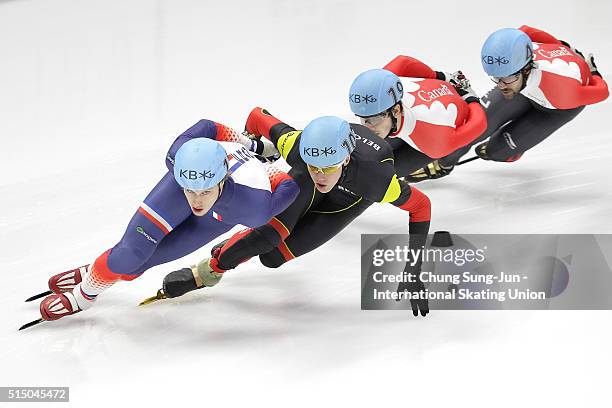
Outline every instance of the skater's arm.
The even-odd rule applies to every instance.
[[[289,165],[293,167],[299,164],[303,164],[299,154],[299,138],[301,131],[297,130],[273,116],[265,109],[260,107],[255,107],[251,112],[247,120],[246,127],[247,132],[256,136],[263,136],[272,142],[279,152]]]
[[[199,121],[194,125],[176,138],[166,155],[166,164],[169,170],[173,172],[174,158],[176,153],[181,146],[186,142],[195,138],[206,138],[222,142],[233,142],[241,144],[251,151],[261,155],[263,151],[263,143],[257,140],[253,140],[231,128],[219,123],[209,120],[204,119]]]
[[[464,123],[451,130],[449,137],[442,137],[438,139],[445,143],[436,143],[433,150],[429,156],[433,158],[440,158],[448,155],[460,148],[465,146],[479,137],[487,130],[487,120],[485,111],[479,102],[472,102],[468,104],[468,115]]]
[[[284,172],[273,168],[268,168],[268,174],[270,181],[272,193],[271,198],[271,204],[270,208],[271,218],[281,213],[291,205],[298,195],[300,191],[299,185],[296,182],[291,176]]]
[[[600,102],[608,98],[609,94],[607,83],[604,81],[594,65],[592,54],[586,57],[578,50],[566,42],[558,39],[546,32],[524,25],[518,28],[527,34],[532,41],[540,43],[562,45],[570,49],[576,55],[584,59],[589,67],[591,74],[585,84],[564,88],[560,90],[553,87],[551,89],[545,88],[541,88],[550,101],[556,100],[553,104],[557,109],[571,109],[580,106],[595,104]]]
[[[389,190],[388,195],[385,200],[398,208],[409,212],[409,232],[411,235],[416,234],[427,234],[429,230],[429,226],[431,214],[431,203],[428,197],[418,189],[402,180],[398,180],[396,176],[392,181]]]
[[[530,37],[530,39],[534,42],[546,44],[561,44],[561,41],[552,35],[544,31],[525,25],[518,28]]]
[[[311,206],[314,193],[314,184],[307,172],[295,172],[291,171],[292,178],[299,187],[299,193],[286,209],[270,219],[266,225],[236,234],[227,242],[220,246],[221,250],[213,257],[218,258],[218,266],[220,270],[232,269],[248,258],[269,252],[275,248],[290,235],[296,224]],[[279,191],[279,184],[274,192]]]
[[[410,234],[420,234],[428,232],[431,209],[431,204],[427,196],[417,189],[413,187],[406,182],[398,178],[395,172],[394,159],[392,157],[381,160],[380,164],[372,165],[366,169],[365,173],[375,174],[377,180],[388,180],[385,186],[373,180],[370,190],[365,198],[382,203],[389,203],[401,209],[410,213],[410,219],[409,230]],[[379,186],[383,186],[382,190]]]
[[[267,191],[244,186],[240,186],[240,194],[234,193],[235,198],[248,205],[249,209],[243,213],[238,223],[246,226],[255,228],[268,223],[271,219],[285,210],[294,202],[300,191],[298,184],[289,176],[285,172],[283,176],[278,178],[275,183],[271,191]]]
[[[416,251],[421,250],[425,247],[430,224],[431,208],[431,203],[428,197],[419,190],[412,186],[402,180],[395,179],[399,185],[394,188],[399,188],[399,197],[390,203],[401,209],[409,212],[409,248]],[[416,279],[414,282],[400,283],[397,290],[400,292],[407,290],[411,292],[426,291],[425,287],[418,277],[421,270],[421,258],[419,257],[412,262],[408,262],[405,267],[405,271],[411,273]],[[414,316],[418,316],[419,312],[422,316],[426,316],[429,312],[428,299],[410,299],[411,308]]]
[[[385,69],[394,73],[398,76],[403,77],[421,78],[440,79],[435,71],[427,65],[413,57],[399,55],[383,67]]]
[[[424,63],[415,58],[407,56],[399,55],[386,65],[385,65],[384,69],[388,70],[401,77],[421,78],[428,79],[435,79],[450,82],[452,75],[441,71],[436,71]]]
[[[286,173],[277,173],[271,182],[272,186],[272,194],[265,197],[260,190],[250,197],[246,197],[243,190],[238,198],[234,192],[234,198],[248,203],[249,207],[240,224],[253,227],[234,234],[230,239],[215,246],[212,251],[210,261],[205,260],[215,273],[222,273],[235,268],[241,263],[255,256],[270,252],[289,236],[291,226],[280,219],[286,219],[288,213],[295,212],[297,216],[302,213],[302,207],[308,203],[304,201],[308,196],[302,195],[302,200],[295,200],[299,195],[300,190],[297,183]],[[277,212],[282,212],[281,216],[276,218]],[[288,208],[294,203],[294,208]]]
[[[581,86],[576,90],[578,94],[576,97],[579,105],[589,105],[598,103],[608,98],[609,92],[607,84],[605,80],[598,75],[591,75],[588,85]]]
[[[423,153],[433,159],[437,159],[448,155],[473,141],[485,132],[487,128],[487,120],[485,111],[478,100],[469,103],[465,106],[467,113],[463,121],[456,120],[456,126],[444,125],[436,126],[436,130],[435,137],[432,137],[431,133],[415,131],[409,136],[419,149]],[[387,138],[388,142],[394,150],[399,148],[404,141],[400,142],[397,138]],[[459,100],[453,103],[465,104],[465,101]]]
[[[535,83],[531,88],[528,80],[528,85],[525,89],[527,95],[537,89],[536,86],[540,87],[539,92],[543,92],[552,105],[557,109],[563,110],[566,109],[572,109],[581,106],[596,104],[607,99],[609,95],[607,83],[598,75],[592,73],[587,84],[582,85],[575,80],[571,80],[567,86],[560,87],[550,82],[547,87],[542,88]]]

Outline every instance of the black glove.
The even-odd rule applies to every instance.
[[[191,268],[184,268],[173,272],[172,272],[165,276],[162,286],[165,295],[169,298],[173,298],[181,296],[200,287],[197,286],[193,272]]]
[[[411,266],[408,262],[404,271],[412,275],[413,282],[401,282],[398,286],[397,292],[400,293],[407,291],[412,294],[418,293],[420,298],[416,299],[411,298],[410,301],[412,310],[414,317],[419,316],[419,310],[422,317],[426,316],[429,312],[429,307],[428,300],[426,296],[427,290],[424,285],[419,276],[420,272],[420,261],[415,266]]]
[[[595,75],[599,75],[597,76],[602,77],[601,73],[599,72],[594,60],[594,57],[592,53],[588,54],[585,60],[590,68],[591,74]]]

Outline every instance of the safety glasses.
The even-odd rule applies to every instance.
[[[325,175],[331,174],[337,171],[342,167],[342,163],[333,166],[323,167],[317,167],[309,164],[307,165],[309,170],[314,173],[321,173]]]
[[[381,123],[388,114],[388,112],[386,111],[379,114],[367,117],[360,117],[360,123],[365,126],[376,126]]]
[[[504,77],[490,77],[493,82],[497,84],[502,83],[506,85],[510,85],[515,82],[520,78],[521,72],[519,72],[512,75]]]

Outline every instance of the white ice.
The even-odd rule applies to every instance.
[[[118,284],[102,295],[93,310],[17,333],[17,326],[38,316],[37,305],[22,303],[26,297],[44,288],[50,274],[89,262],[119,239],[130,216],[164,171],[164,153],[174,137],[202,117],[240,128],[251,107],[262,105],[284,120],[299,127],[318,115],[333,114],[351,119],[346,97],[351,80],[362,70],[381,66],[399,53],[415,56],[441,70],[463,69],[481,94],[491,85],[480,68],[479,51],[483,39],[497,28],[527,24],[544,29],[595,55],[602,72],[612,70],[610,15],[612,3],[605,1],[424,2],[315,0],[289,1],[104,0],[0,0],[0,254],[1,288],[0,386],[71,386],[71,406],[159,406],[168,404],[210,406],[361,406],[429,404],[436,406],[600,406],[608,403],[612,334],[609,312],[432,312],[426,319],[415,319],[406,311],[372,312],[360,311],[360,233],[404,233],[408,217],[389,205],[376,205],[327,245],[274,271],[253,260],[227,275],[217,287],[144,308],[135,307],[140,300],[155,293],[165,273],[207,255],[209,246],[177,262],[154,268],[134,282]],[[432,229],[463,233],[612,233],[610,163],[612,156],[610,101],[594,106],[514,164],[474,162],[457,169],[451,177],[418,185],[433,201]]]

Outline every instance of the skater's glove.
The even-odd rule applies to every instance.
[[[263,151],[261,155],[270,161],[273,162],[277,160],[282,156],[276,147],[271,141],[264,137],[260,139],[263,145]]]
[[[162,288],[163,292],[167,298],[173,298],[181,296],[191,291],[204,287],[201,283],[198,286],[193,268],[183,268],[179,270],[173,271],[164,277]]]
[[[191,266],[198,287],[204,286],[211,287],[215,285],[220,281],[223,276],[224,271],[216,267],[217,262],[216,258],[207,258],[202,261],[196,265]]]
[[[427,296],[427,290],[424,285],[419,276],[420,274],[420,265],[416,266],[410,266],[408,263],[404,271],[408,271],[412,278],[413,282],[401,282],[398,286],[398,293],[408,292],[412,294],[412,298],[410,300],[412,310],[414,317],[418,316],[420,311],[421,316],[426,316],[429,312],[429,306]]]
[[[280,153],[272,142],[266,138],[262,137],[252,134],[245,130],[240,134],[238,138],[238,142],[242,144],[250,150],[264,158],[268,161],[275,161],[280,157]]]
[[[453,74],[449,72],[437,71],[435,71],[436,75],[436,79],[448,82],[450,82]]]
[[[470,82],[462,72],[459,70],[451,73],[449,72],[444,72],[436,71],[436,78],[451,83],[457,92],[467,103],[476,102],[480,102],[478,95],[474,92],[471,86]]]
[[[467,103],[476,102],[481,102],[478,96],[471,87],[471,83],[470,82],[463,73],[459,70],[451,74],[450,73],[451,77],[449,81],[454,87],[458,93]]]
[[[461,89],[466,88],[470,88],[470,82],[462,72],[463,71],[459,70],[454,72],[444,72],[436,71],[436,78],[450,83],[455,87]]]
[[[591,53],[589,53],[586,58],[585,60],[587,63],[591,72],[591,74],[600,76],[601,78],[601,73],[599,72],[595,63],[593,54]]]

